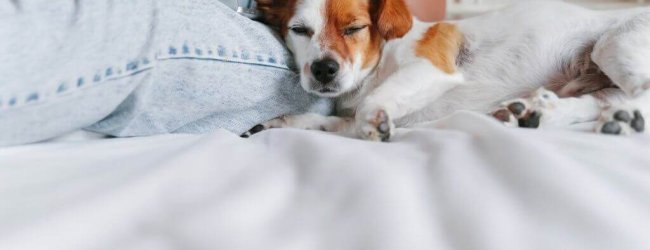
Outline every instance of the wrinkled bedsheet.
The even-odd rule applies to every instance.
[[[616,137],[564,131],[542,131],[506,128],[483,116],[461,112],[439,121],[408,129],[400,129],[391,143],[366,142],[327,134],[323,132],[286,129],[268,130],[245,140],[224,130],[208,135],[166,135],[136,138],[107,139],[78,142],[53,142],[0,149],[0,249],[475,249],[479,250],[532,249],[650,249],[650,136]]]

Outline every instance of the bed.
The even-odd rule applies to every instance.
[[[55,141],[37,144],[0,148],[0,249],[481,249],[650,249],[650,135],[617,137],[570,131],[509,129],[482,115],[461,112],[438,121],[398,130],[391,143],[367,142],[314,131],[287,129],[272,129],[245,139],[224,130],[204,135],[177,134],[130,138]]]

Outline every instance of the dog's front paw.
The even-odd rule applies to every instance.
[[[385,142],[389,141],[391,134],[394,129],[394,125],[392,121],[385,110],[381,109],[373,112],[370,112],[366,115],[361,116],[361,118],[358,129],[358,133],[359,137],[366,140],[375,141],[381,141]]]
[[[598,133],[618,135],[627,135],[635,133],[642,133],[645,129],[645,119],[639,110],[627,107],[615,107],[603,111],[599,120],[596,130]]]
[[[246,132],[240,135],[240,137],[244,138],[248,138],[252,135],[271,128],[279,128],[284,126],[287,124],[286,120],[286,116],[281,116],[279,117],[263,123],[259,124],[256,125]]]

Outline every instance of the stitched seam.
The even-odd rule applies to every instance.
[[[181,59],[215,60],[238,63],[265,66],[273,67],[293,71],[290,63],[281,58],[288,58],[289,56],[283,53],[282,55],[278,56],[271,53],[266,54],[262,53],[253,53],[245,49],[236,49],[238,50],[228,49],[221,45],[213,46],[215,47],[205,46],[191,46],[186,43],[181,44],[183,45],[177,46],[172,45],[164,50],[158,51],[156,57],[158,60]]]
[[[154,68],[154,64],[148,56],[141,59],[135,60],[130,60],[120,66],[110,66],[99,70],[95,70],[93,74],[84,74],[77,77],[66,80],[58,81],[59,83],[42,87],[38,90],[27,91],[23,93],[15,94],[11,94],[0,96],[0,110],[9,110],[34,105],[41,104],[53,98],[63,96],[70,95],[76,92],[92,88],[99,84],[102,84],[109,81],[122,79]]]
[[[294,71],[286,66],[273,65],[261,63],[249,62],[245,62],[234,60],[225,59],[217,58],[200,58],[188,56],[186,57],[182,57],[164,58],[160,58],[157,60],[164,61],[168,60],[185,59],[203,60],[210,61],[219,61],[231,63],[236,63],[250,65],[254,65],[270,67],[274,68],[281,69],[293,72]]]
[[[213,47],[190,47],[186,42],[179,46],[170,45],[164,50],[158,50],[155,57],[149,56],[134,60],[130,60],[120,66],[110,66],[99,70],[95,70],[93,74],[85,74],[73,79],[58,81],[58,84],[48,85],[39,90],[28,91],[23,93],[17,93],[5,95],[0,95],[0,110],[7,110],[42,103],[50,99],[60,96],[69,94],[86,89],[91,88],[95,85],[103,83],[107,81],[121,79],[148,70],[153,69],[155,61],[162,60],[184,59],[207,60],[211,60],[262,66],[271,67],[294,72],[291,65],[292,61],[288,62],[282,59],[291,57],[285,54],[278,56],[272,54],[252,53],[245,49],[233,50],[220,45]]]

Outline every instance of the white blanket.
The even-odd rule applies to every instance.
[[[400,129],[391,143],[368,142],[330,135],[317,131],[281,129],[266,131],[247,139],[222,131],[209,135],[176,135],[77,142],[57,142],[0,149],[0,249],[353,249],[515,249],[650,249],[650,136],[618,137],[572,132],[508,129],[484,117],[468,113],[459,113],[446,119],[415,129]]]

